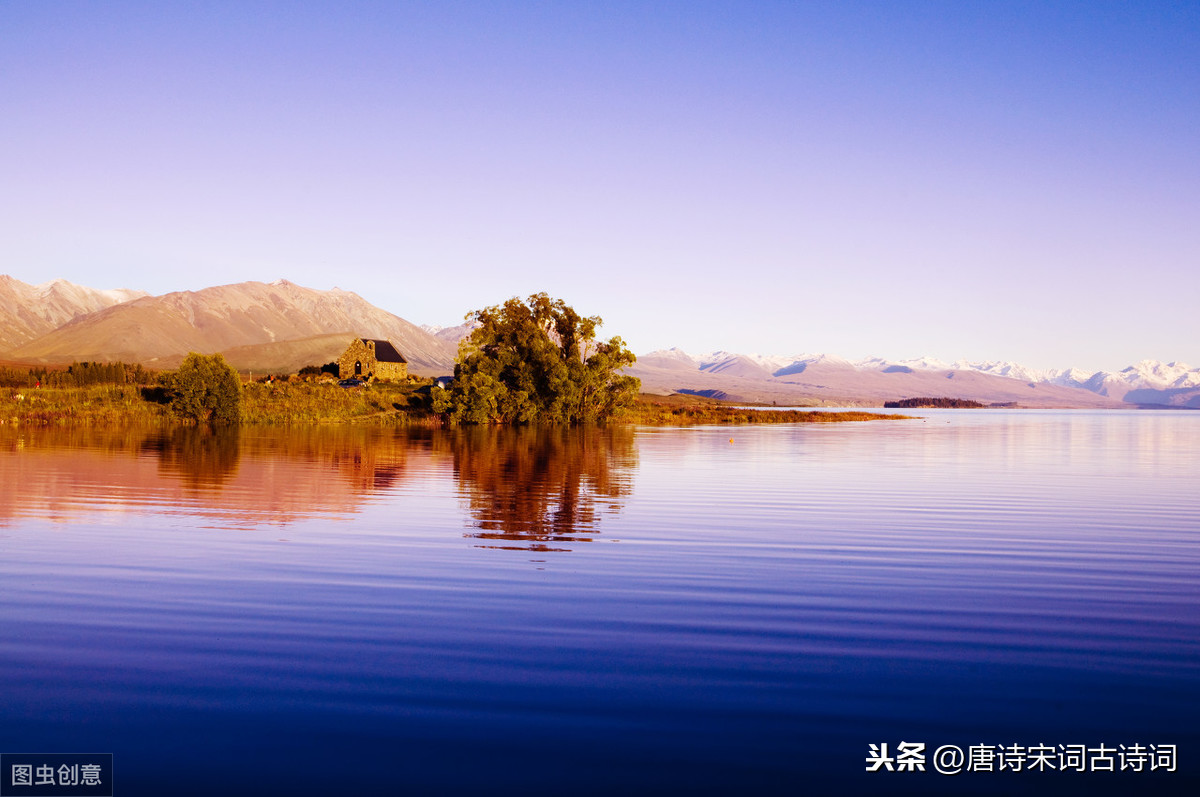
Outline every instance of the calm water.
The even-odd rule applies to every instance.
[[[1200,692],[1200,412],[924,411],[925,420],[806,426],[440,433],[331,429],[296,432],[246,430],[235,436],[0,429],[0,752],[113,752],[118,794],[601,794],[1198,793]],[[983,745],[1178,745],[1177,772],[936,774],[931,758],[935,747]],[[927,772],[864,772],[869,744],[926,743]]]

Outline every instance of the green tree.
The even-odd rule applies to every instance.
[[[215,425],[237,424],[241,421],[242,407],[242,389],[240,377],[220,354],[204,355],[192,352],[188,355],[179,368],[167,381],[171,396],[170,406],[175,413],[183,418]]]
[[[633,401],[640,388],[640,380],[619,372],[636,361],[619,336],[600,343],[594,337],[602,321],[598,316],[584,317],[563,302],[540,292],[523,302],[517,298],[467,315],[479,324],[460,345],[454,383],[448,401],[435,402],[448,408],[451,420],[466,423],[588,422],[605,419]]]

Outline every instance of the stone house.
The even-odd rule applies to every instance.
[[[346,379],[354,377],[363,378],[371,378],[383,381],[395,381],[407,378],[407,361],[390,341],[373,339],[356,338],[350,344],[346,351],[338,358],[339,378]]]

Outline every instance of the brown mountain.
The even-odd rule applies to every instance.
[[[36,339],[79,317],[147,295],[145,292],[125,289],[99,290],[73,284],[61,279],[38,285],[30,285],[7,275],[0,275],[0,353]]]
[[[438,339],[405,320],[376,307],[354,293],[337,289],[322,292],[282,280],[271,283],[249,282],[140,298],[78,317],[44,335],[7,351],[6,358],[42,362],[68,362],[74,360],[121,360],[165,368],[190,351],[206,353],[270,344],[275,346],[323,336],[338,335],[342,342],[334,346],[332,338],[306,353],[303,343],[285,347],[294,350],[282,359],[300,355],[324,357],[326,349],[340,353],[354,336],[389,339],[404,353],[414,373],[448,373],[456,353],[453,345]],[[268,350],[267,357],[285,354]]]

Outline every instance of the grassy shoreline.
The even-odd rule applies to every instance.
[[[446,424],[443,417],[429,411],[427,400],[416,384],[374,384],[367,388],[343,388],[329,383],[280,381],[273,383],[250,383],[243,386],[242,424],[253,426],[347,424],[440,427]],[[0,392],[0,426],[116,426],[126,424],[183,425],[156,397],[154,388],[129,385],[96,385],[87,387],[7,388]],[[713,400],[679,396],[643,396],[609,423],[639,425],[677,426],[778,423],[827,423],[911,418],[907,416],[867,411],[832,412],[799,410],[750,409]]]
[[[865,410],[832,411],[797,409],[758,409],[710,399],[698,400],[694,397],[677,394],[670,396],[651,396],[644,393],[638,400],[617,422],[645,425],[683,426],[700,425],[724,425],[798,423],[828,423],[912,419],[913,416],[883,413]]]

